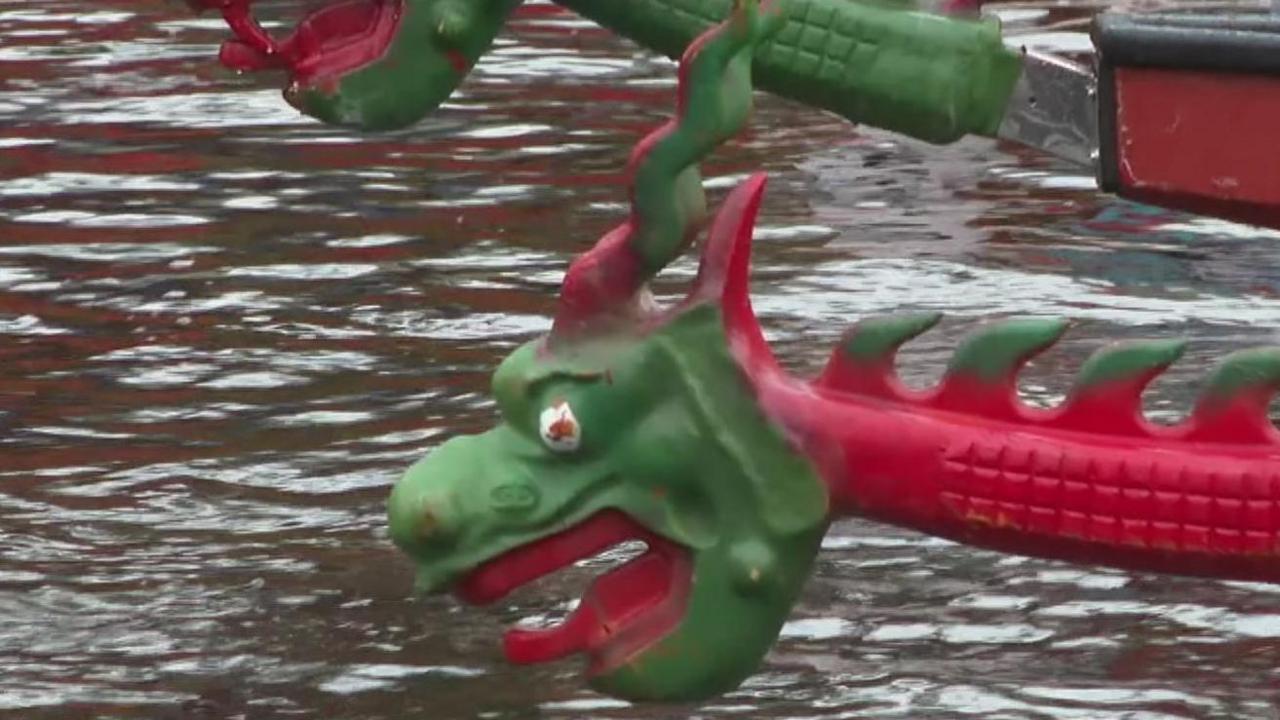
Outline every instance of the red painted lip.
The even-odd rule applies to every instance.
[[[519,587],[626,541],[641,540],[649,547],[643,554],[595,579],[567,620],[553,627],[535,630],[514,627],[504,635],[504,651],[510,662],[525,664],[553,661],[582,651],[591,657],[590,674],[600,674],[620,667],[636,654],[666,636],[683,617],[692,583],[692,564],[688,550],[648,531],[619,511],[604,511],[569,529],[512,550],[481,565],[465,577],[455,589],[459,597],[470,604],[491,604]]]
[[[250,8],[251,0],[188,0],[204,7],[217,7],[221,12],[237,38],[224,42],[219,59],[228,68],[239,71],[284,69],[292,72],[295,83],[307,84],[317,80],[340,78],[383,57],[398,32],[404,13],[404,0],[339,0],[305,16],[290,35],[283,40],[276,40],[258,24]]]

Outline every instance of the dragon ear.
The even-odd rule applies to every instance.
[[[756,221],[767,179],[765,173],[756,173],[743,182],[728,195],[712,222],[693,287],[682,306],[718,301],[723,312],[724,324],[735,358],[753,380],[762,372],[776,370],[778,366],[767,344],[750,302],[749,285],[751,245]]]

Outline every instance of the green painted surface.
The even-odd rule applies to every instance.
[[[688,247],[706,214],[706,202],[697,162],[745,127],[752,108],[751,48],[781,27],[781,17],[775,13],[760,13],[753,4],[748,12],[736,14],[727,31],[706,44],[685,71],[688,90],[678,114],[678,124],[640,162],[634,173],[633,213],[637,220],[632,243],[647,279],[681,255]]]
[[[907,313],[862,319],[846,332],[842,346],[844,353],[857,361],[872,362],[891,358],[902,344],[934,327],[943,318],[941,313],[931,312],[929,313]]]
[[[376,130],[397,129],[417,122],[447,99],[466,75],[467,71],[490,46],[510,13],[522,0],[407,0],[401,26],[385,55],[378,60],[341,78],[336,84],[324,83],[286,91],[286,99],[301,111],[326,123]],[[463,59],[466,67],[458,68],[458,62]]]
[[[936,143],[949,143],[969,134],[994,135],[1022,66],[1016,53],[1004,47],[997,21],[958,19],[910,9],[898,4],[851,0],[781,0],[777,4],[787,21],[780,32],[757,50],[754,73],[757,88],[818,108],[829,110],[848,119]],[[695,36],[725,16],[731,0],[633,0],[609,2],[598,0],[555,0],[565,6],[647,48],[675,58]]]
[[[1091,355],[1081,368],[1076,385],[1076,392],[1083,392],[1107,384],[1135,380],[1145,376],[1151,376],[1167,368],[1182,356],[1187,342],[1179,340],[1162,340],[1158,341],[1134,341],[1118,343],[1100,349]]]
[[[620,697],[651,700],[694,699],[731,689],[753,672],[775,639],[807,577],[827,526],[828,498],[825,486],[807,459],[793,450],[764,416],[729,351],[717,306],[696,306],[646,338],[615,337],[577,343],[549,357],[536,342],[523,347],[502,363],[492,383],[503,421],[482,435],[452,439],[411,468],[395,488],[389,503],[390,533],[397,544],[417,561],[422,589],[442,589],[484,560],[572,526],[605,509],[619,509],[657,533],[692,550],[695,580],[687,611],[673,633],[617,670],[592,679],[598,689]],[[538,419],[543,409],[557,401],[569,402],[582,428],[580,447],[571,453],[552,451],[540,439]]]
[[[1005,48],[995,19],[958,19],[920,11],[896,3],[867,0],[778,0],[776,7],[784,19],[781,30],[755,53],[754,76],[758,88],[849,119],[936,143],[949,143],[969,134],[994,135],[1022,66],[1017,54]],[[308,114],[326,122],[378,130],[402,127],[416,122],[449,97],[464,78],[449,55],[460,52],[470,66],[491,46],[493,39],[519,0],[407,0],[408,17],[386,57],[342,79],[336,87],[315,87],[290,93],[290,101]],[[675,58],[698,35],[726,16],[732,0],[555,0],[562,5],[651,50]]]
[[[394,489],[387,508],[391,537],[417,563],[422,590],[445,589],[485,561],[576,525],[605,510],[619,510],[651,531],[687,549],[693,563],[693,579],[685,611],[671,631],[591,680],[596,689],[633,700],[695,700],[730,690],[756,670],[778,634],[810,570],[829,520],[828,490],[809,460],[795,450],[763,413],[741,368],[732,356],[720,306],[710,301],[693,305],[649,332],[635,326],[535,341],[517,350],[495,371],[492,390],[501,416],[497,427],[483,434],[452,439],[410,468]],[[746,120],[750,64],[732,59],[759,39],[764,25],[749,0],[693,63],[684,89],[690,108],[719,118],[698,117],[650,151],[664,172],[655,174],[656,193],[688,176],[677,162],[692,163]],[[541,419],[546,409],[569,406],[580,428],[574,448],[559,446],[544,437]]]
[[[1261,392],[1272,392],[1280,388],[1280,348],[1269,347],[1243,350],[1228,355],[1215,370],[1203,391],[1201,403],[1223,403],[1232,401],[1243,394]]]
[[[1068,326],[1067,320],[1055,318],[1014,318],[989,325],[970,335],[957,350],[948,366],[948,374],[968,376],[984,382],[993,383],[1012,378],[1017,368],[1029,358],[1049,347],[1059,339]]]

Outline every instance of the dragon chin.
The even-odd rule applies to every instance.
[[[684,615],[692,583],[691,550],[652,533],[620,511],[608,509],[570,528],[508,551],[467,573],[455,587],[457,595],[467,604],[486,605],[495,602],[519,587],[626,542],[643,541],[647,551],[594,579],[575,609],[564,621],[545,629],[511,628],[504,636],[504,653],[511,663],[526,664],[549,662],[580,652],[590,657],[588,677],[612,672],[671,632]]]

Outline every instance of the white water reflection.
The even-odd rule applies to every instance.
[[[1270,326],[1280,320],[1280,298],[1269,294],[1213,294],[1198,288],[1167,288],[1157,297],[1120,292],[1111,282],[1053,274],[984,268],[943,261],[904,259],[832,261],[815,265],[780,292],[759,294],[754,306],[762,314],[793,315],[802,314],[816,322],[841,324],[861,315],[892,312],[903,307],[943,310],[958,315],[987,316],[1012,315],[1044,315],[1094,319],[1130,325],[1161,325],[1189,321],[1233,325]]]

